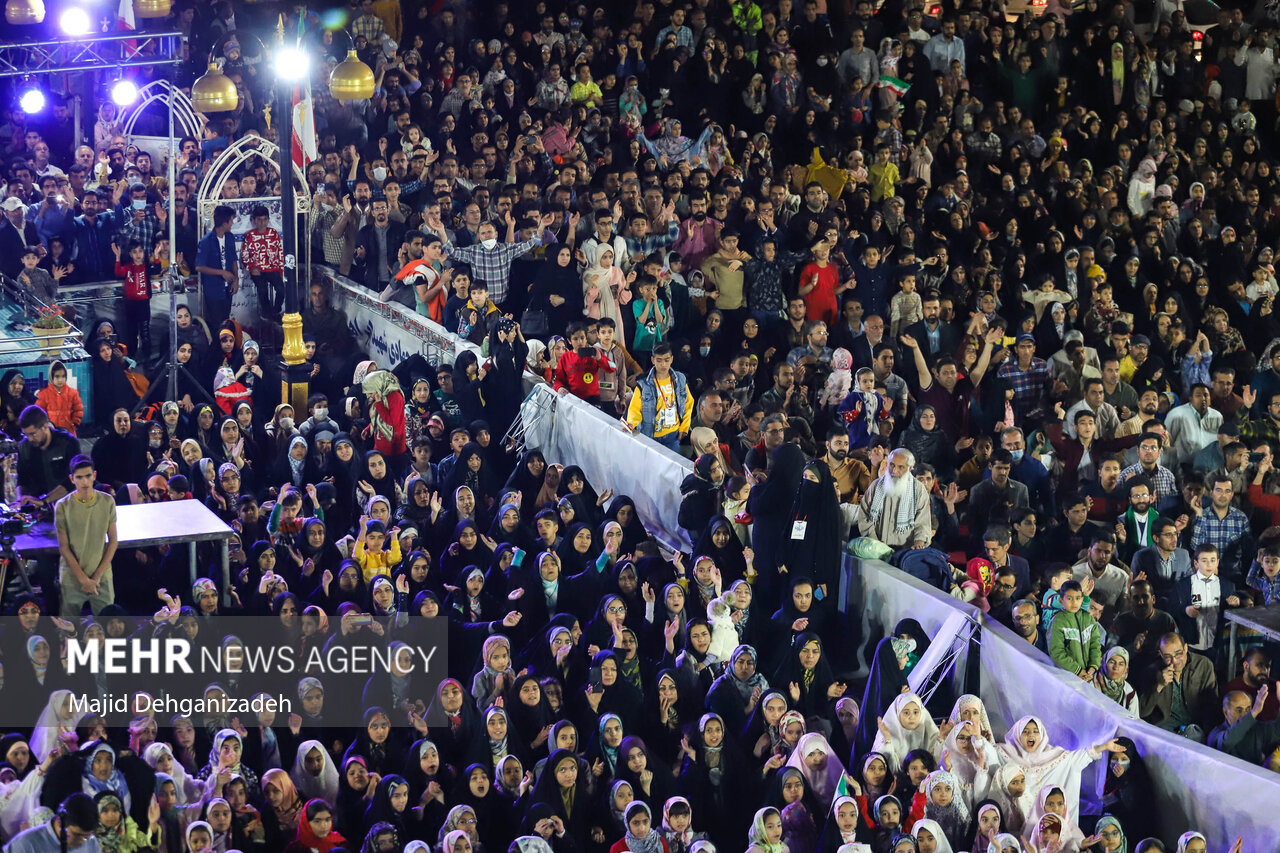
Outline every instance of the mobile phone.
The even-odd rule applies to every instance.
[[[1265,458],[1265,454],[1261,452],[1251,452],[1248,457],[1248,461],[1255,464],[1261,462]]]
[[[358,614],[352,618],[351,623],[354,626],[365,626],[369,625],[373,622],[373,618],[372,614]]]
[[[597,692],[603,690],[604,686],[602,678],[602,667],[594,666],[589,669],[589,684],[593,692]]]
[[[577,350],[577,355],[583,358],[594,357],[595,353],[595,350],[589,347],[585,347]]]

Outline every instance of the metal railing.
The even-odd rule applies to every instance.
[[[64,316],[65,327],[57,329],[32,328],[29,332],[5,328],[0,333],[0,355],[25,353],[34,360],[34,350],[43,351],[44,355],[52,359],[61,356],[67,347],[72,347],[75,355],[84,357],[83,332],[75,325],[67,321]],[[49,311],[50,307],[36,297],[18,282],[5,276],[0,276],[0,289],[6,302],[18,306],[23,321],[28,324],[35,324],[42,313]]]

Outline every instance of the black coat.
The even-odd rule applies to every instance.
[[[365,249],[364,259],[359,268],[364,274],[360,277],[354,276],[368,288],[380,293],[384,286],[380,281],[377,259],[378,255],[378,242],[373,224],[369,224],[360,229],[357,246]],[[408,228],[404,223],[389,221],[386,236],[386,250],[391,282],[399,269],[398,254]]]

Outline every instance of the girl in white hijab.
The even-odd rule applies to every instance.
[[[202,782],[188,775],[185,769],[174,757],[170,745],[163,742],[157,741],[147,745],[143,752],[143,758],[152,769],[171,776],[175,784],[176,804],[180,806],[201,800],[205,792],[205,787]]]
[[[896,697],[883,717],[878,721],[879,731],[871,750],[886,755],[890,767],[899,767],[908,752],[917,749],[924,749],[930,752],[936,760],[940,757],[943,744],[939,729],[927,712],[921,699],[915,693],[907,692]]]
[[[320,798],[329,803],[335,803],[339,792],[339,773],[329,753],[318,740],[308,740],[300,744],[290,776],[303,800]],[[318,757],[312,758],[315,753]]]
[[[1027,825],[1038,826],[1043,816],[1047,814],[1054,814],[1061,820],[1061,826],[1059,831],[1060,849],[1061,853],[1074,853],[1089,848],[1101,838],[1086,838],[1083,832],[1072,818],[1067,815],[1067,798],[1064,790],[1056,784],[1048,784],[1041,788],[1027,818]]]
[[[978,727],[977,733],[987,741],[994,744],[995,740],[985,705],[979,696],[972,694],[964,694],[957,699],[949,718],[950,723],[955,726],[966,720],[974,722]]]
[[[947,735],[940,763],[958,778],[965,787],[965,798],[969,806],[978,799],[976,789],[984,785],[985,767],[998,767],[1002,760],[994,745],[977,733],[979,725],[969,720],[962,720],[959,724],[951,728]]]
[[[1125,749],[1114,738],[1086,749],[1073,751],[1051,745],[1043,721],[1036,716],[1026,716],[1016,721],[1006,733],[1005,742],[998,747],[1006,762],[1018,765],[1025,773],[1027,790],[1039,792],[1046,785],[1055,784],[1067,793],[1070,823],[1079,824],[1079,795],[1082,771],[1106,752],[1121,753]]]
[[[921,836],[922,831],[931,836],[931,840],[934,845],[931,849],[933,853],[955,853],[954,849],[940,826],[935,820],[924,818],[916,821],[911,831],[911,836],[916,839],[917,846],[922,852],[926,849],[925,845],[931,842],[928,838],[922,841]]]
[[[41,761],[60,743],[63,736],[74,732],[81,715],[73,711],[70,703],[72,691],[63,689],[52,692],[34,727],[32,736],[29,742],[30,750],[36,761]]]
[[[1026,788],[1024,770],[1017,764],[1008,763],[1001,765],[988,765],[985,769],[985,789],[984,796],[996,802],[1001,810],[1003,829],[1015,835],[1022,835],[1026,825],[1026,816],[1032,806],[1032,794]]]
[[[797,747],[787,761],[787,765],[798,769],[804,777],[807,785],[821,804],[824,811],[830,809],[841,779],[845,779],[848,790],[854,791],[859,790],[854,782],[845,772],[840,759],[822,734],[811,732],[801,737]]]

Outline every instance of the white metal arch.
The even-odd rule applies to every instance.
[[[262,159],[268,164],[268,171],[279,173],[278,159],[279,147],[265,138],[257,136],[247,136],[237,140],[214,160],[199,187],[197,209],[200,220],[200,233],[204,234],[206,221],[211,223],[214,209],[222,200],[221,196],[224,185],[243,164],[255,159]],[[305,215],[309,213],[311,198],[306,189],[305,172],[293,163],[294,192],[295,208],[298,214]],[[259,201],[264,203],[279,201],[279,197],[272,196],[249,199],[237,199],[238,202]]]
[[[186,136],[200,138],[202,122],[194,110],[189,96],[180,89],[173,87],[169,81],[157,79],[139,89],[139,99],[128,111],[122,126],[126,139],[132,142],[134,125],[147,107],[157,102],[167,105],[172,92],[175,122]]]

